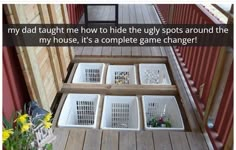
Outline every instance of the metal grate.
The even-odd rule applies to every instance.
[[[78,125],[93,125],[95,120],[95,109],[94,102],[92,101],[76,101],[77,114],[78,120]]]
[[[116,71],[115,74],[115,84],[129,84],[129,72],[123,71]]]
[[[113,103],[112,106],[112,128],[128,128],[129,126],[129,104],[119,103]]]
[[[100,82],[100,77],[101,79],[100,74],[100,70],[98,69],[85,69],[85,78],[86,82]]]

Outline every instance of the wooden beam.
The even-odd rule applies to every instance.
[[[234,142],[233,135],[233,131],[234,133],[233,129],[233,125],[230,130],[230,132],[227,139],[226,143],[224,147],[224,150],[228,150],[233,149],[233,140]]]
[[[86,56],[87,57],[79,56],[81,57],[76,56],[72,61],[73,63],[88,62],[106,63],[115,64],[125,65],[139,63],[167,63],[168,61],[169,60],[165,57],[147,57],[133,57],[135,56],[129,57],[124,57],[117,56],[119,57],[114,56],[106,57],[102,56],[100,57],[90,56],[92,57]]]
[[[58,92],[61,89],[62,85],[62,77],[60,72],[60,68],[58,58],[56,54],[56,48],[54,47],[47,47],[48,53],[49,53],[50,63],[52,67],[52,69],[54,80],[57,90]],[[41,21],[44,24],[50,24],[50,20],[47,8],[47,5],[45,4],[39,4],[37,5],[39,10]]]
[[[75,84],[67,83],[63,85],[61,92],[64,93],[95,93],[100,94],[119,95],[143,95],[147,94],[154,95],[158,94],[159,95],[176,95],[177,93],[177,87],[174,85],[157,85],[159,86],[153,85],[119,85],[99,84]]]
[[[67,82],[68,83],[72,83],[72,80],[73,78],[78,65],[77,63],[75,64],[73,64],[73,66],[68,79]]]
[[[58,56],[58,59],[61,71],[61,75],[64,81],[65,77],[66,79],[67,70],[66,70],[67,68],[64,56],[64,52],[63,47],[56,47],[56,51]],[[54,6],[55,5],[48,4],[47,7],[48,7],[48,11],[50,19],[51,24],[55,24],[58,23],[57,17],[56,16],[56,12]]]
[[[67,94],[63,94],[59,102],[59,104],[57,108],[56,112],[53,118],[52,127],[53,128],[57,127],[57,123],[59,118],[60,113],[64,104],[65,100],[67,96]]]
[[[63,20],[64,24],[70,24],[68,12],[66,6],[66,4],[61,4],[61,8]],[[74,57],[75,56],[74,49],[73,47],[68,47],[70,57],[71,61]]]

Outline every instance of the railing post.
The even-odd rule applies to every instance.
[[[213,78],[213,80],[211,84],[210,91],[207,101],[204,114],[203,121],[203,125],[204,127],[207,122],[208,117],[211,109],[211,107],[214,102],[213,100],[214,100],[215,93],[217,89],[220,79],[221,79],[224,66],[225,59],[226,55],[226,48],[224,47],[223,46],[220,50],[220,51],[217,62],[215,72]]]
[[[224,150],[228,150],[233,149],[233,125],[230,130],[230,132],[225,145],[224,148]]]
[[[167,22],[168,21],[167,23],[169,24],[172,24],[173,14],[174,10],[174,6],[175,5],[171,4],[169,6],[169,14]]]

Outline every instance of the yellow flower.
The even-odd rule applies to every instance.
[[[51,113],[47,113],[44,118],[43,121],[46,122],[50,121],[50,120],[52,116],[52,114]]]
[[[44,126],[47,130],[48,129],[52,126],[52,123],[51,122],[43,121]]]
[[[13,134],[13,129],[3,129],[2,136],[3,144],[10,136],[11,135]]]
[[[31,125],[31,123],[27,123],[23,124],[23,126],[21,127],[21,131],[22,133],[29,130]]]
[[[23,114],[25,115],[21,115],[15,120],[19,123],[24,124],[27,120],[28,116],[29,118],[28,114]]]

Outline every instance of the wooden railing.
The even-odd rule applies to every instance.
[[[203,130],[206,130],[212,142],[214,149],[226,149],[232,146],[233,116],[233,58],[231,63],[227,63],[232,66],[226,66],[225,62],[228,58],[228,57],[233,55],[232,48],[221,47],[203,46],[179,46],[174,49],[174,51],[185,77],[197,108],[202,120],[202,126]],[[172,24],[222,24],[222,22],[201,5],[188,4],[174,4],[172,5],[162,4],[155,5],[156,9],[163,23]],[[223,80],[223,76],[227,76],[224,74],[228,74],[226,84],[218,84]],[[209,126],[209,118],[213,117],[213,121],[211,122],[213,125]],[[212,110],[217,112],[215,116],[210,116]],[[222,91],[222,88],[224,92],[220,97],[217,93]],[[223,71],[225,67],[232,68],[228,71]],[[215,107],[218,102],[220,106]],[[220,101],[216,100],[220,99]]]

